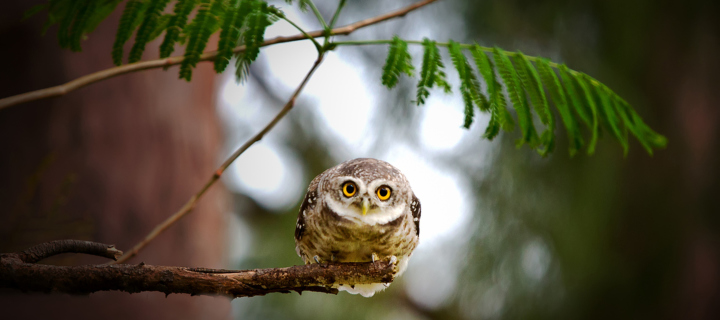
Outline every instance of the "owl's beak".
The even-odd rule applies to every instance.
[[[362,214],[364,217],[367,213],[369,209],[370,203],[369,205],[369,200],[367,198],[363,198],[362,205]]]

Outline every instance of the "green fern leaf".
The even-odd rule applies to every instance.
[[[540,142],[544,147],[537,150],[543,156],[547,156],[554,148],[554,118],[550,108],[538,73],[533,65],[524,54],[518,52],[514,57],[517,72],[520,78],[521,82],[527,93],[541,121],[546,127],[545,131],[541,134]]]
[[[169,14],[165,14],[158,18],[158,19],[157,23],[154,29],[151,33],[149,37],[149,41],[152,41],[160,36],[163,32],[167,31],[169,24],[173,17],[173,15]]]
[[[191,23],[187,26],[185,31],[188,36],[186,49],[183,60],[180,67],[180,77],[190,82],[192,75],[192,69],[197,65],[210,37],[219,27],[219,17],[222,13],[223,0],[203,0],[197,14]]]
[[[72,1],[66,8],[66,10],[63,15],[59,18],[60,20],[58,28],[58,38],[59,44],[61,48],[70,48],[71,46],[72,39],[71,35],[73,22],[77,14],[80,10],[88,5],[86,1],[89,1],[87,0],[83,1]]]
[[[308,0],[299,0],[298,3],[299,8],[302,12],[306,12],[307,11],[309,7]],[[285,0],[285,2],[292,5],[293,1],[294,0]]]
[[[138,30],[135,38],[135,42],[129,54],[128,62],[133,63],[139,61],[142,57],[146,44],[150,41],[150,37],[157,25],[160,17],[169,0],[149,0],[145,13],[143,21]]]
[[[593,154],[595,150],[599,136],[599,114],[597,106],[593,97],[590,89],[591,85],[585,82],[585,81],[579,72],[577,75],[571,75],[575,81],[580,87],[584,98],[583,102],[590,108],[591,113],[592,125],[591,130],[592,134],[590,142],[587,150],[588,154]]]
[[[383,67],[382,80],[382,84],[389,88],[393,88],[398,83],[399,77],[402,73],[412,76],[413,74],[413,68],[411,60],[411,57],[408,52],[407,43],[399,38],[398,36],[394,36],[390,45],[385,65]]]
[[[623,147],[624,155],[627,155],[628,151],[628,147],[627,134],[621,124],[610,96],[612,95],[604,85],[600,84],[596,85],[592,83],[593,79],[588,76],[584,75],[587,78],[586,81],[591,84],[595,94],[598,98],[600,103],[600,108],[603,120],[610,126],[611,130]]]
[[[494,58],[500,74],[506,87],[511,100],[518,116],[518,120],[521,130],[523,138],[516,143],[518,147],[525,143],[529,144],[533,148],[537,147],[538,141],[538,137],[532,121],[532,116],[528,107],[525,93],[522,89],[522,85],[518,75],[512,63],[506,53],[501,49],[494,47]]]
[[[435,42],[424,37],[423,44],[424,50],[422,66],[420,75],[420,79],[417,85],[417,100],[416,102],[418,106],[425,103],[425,99],[430,95],[429,89],[433,88],[435,85],[444,89],[445,93],[450,93],[451,91],[450,85],[447,83],[445,73],[441,70],[445,67],[442,62],[440,54]]]
[[[486,84],[489,100],[491,115],[491,119],[484,135],[487,139],[492,140],[499,132],[500,127],[509,132],[514,130],[514,122],[507,108],[506,98],[502,91],[502,86],[497,80],[495,73],[495,67],[488,57],[478,44],[474,44],[471,50],[475,63]]]
[[[545,59],[537,60],[537,65],[540,77],[542,82],[548,90],[553,101],[560,114],[567,131],[569,139],[569,151],[571,156],[574,156],[581,147],[582,149],[583,140],[574,117],[573,117],[567,104],[567,100],[563,90],[561,84],[554,71]]]
[[[82,50],[81,45],[81,41],[83,36],[85,32],[85,29],[94,13],[96,8],[99,2],[91,0],[86,0],[83,4],[77,14],[73,22],[72,28],[69,33],[70,49],[73,51],[78,52]]]
[[[570,99],[571,105],[576,112],[587,126],[592,130],[592,114],[588,112],[584,103],[583,102],[580,92],[577,88],[578,84],[569,68],[563,64],[559,68],[561,78],[567,93],[567,95]]]
[[[244,40],[245,48],[244,52],[240,53],[236,56],[236,81],[239,83],[244,81],[247,77],[250,64],[255,61],[260,52],[260,48],[264,41],[264,35],[266,28],[278,19],[274,13],[277,9],[269,6],[264,1],[252,1],[251,10],[247,15],[244,22],[242,38]]]
[[[179,0],[174,7],[174,13],[168,23],[166,34],[164,39],[160,47],[160,57],[163,58],[169,57],[173,52],[175,48],[175,43],[178,42],[180,35],[187,23],[188,17],[197,4],[199,0]]]
[[[483,110],[487,110],[489,107],[487,100],[482,94],[479,89],[479,84],[474,74],[472,69],[466,59],[458,42],[450,40],[449,43],[449,52],[453,63],[458,73],[460,80],[460,90],[465,106],[465,119],[463,125],[464,128],[469,128],[473,121],[474,115],[474,105],[476,105]]]
[[[112,59],[114,64],[118,66],[122,64],[123,54],[123,46],[129,39],[131,35],[142,19],[144,15],[144,11],[146,4],[141,0],[129,0],[126,5],[122,14],[112,50]]]
[[[224,71],[233,55],[233,51],[240,40],[241,30],[246,17],[252,8],[252,3],[249,1],[242,1],[226,11],[220,33],[220,39],[218,42],[218,54],[215,60],[215,71],[219,73]]]

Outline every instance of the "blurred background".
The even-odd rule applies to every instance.
[[[493,142],[480,139],[489,118],[479,115],[470,130],[461,129],[463,119],[460,95],[433,91],[425,107],[414,106],[416,79],[403,78],[392,92],[379,84],[381,71],[387,46],[341,47],[329,54],[290,113],[272,132],[242,155],[193,212],[151,244],[132,263],[248,269],[288,266],[302,263],[295,253],[293,235],[298,207],[310,180],[327,168],[359,156],[386,160],[404,171],[423,206],[421,239],[405,274],[385,291],[369,299],[347,294],[279,294],[234,300],[153,293],[130,294],[107,292],[84,297],[21,294],[0,290],[0,307],[19,318],[102,318],[367,319],[718,319],[720,315],[720,171],[719,108],[720,4],[715,1],[545,1],[509,0],[455,1],[440,1],[404,17],[356,31],[347,39],[390,39],[395,33],[404,39],[472,42],[549,58],[599,79],[631,103],[652,128],[669,138],[669,147],[649,157],[633,139],[629,155],[624,158],[619,143],[605,134],[594,156],[568,156],[566,133],[559,129],[557,151],[545,160],[528,148],[514,148],[520,132],[503,133]],[[264,47],[245,84],[236,84],[231,72],[215,76],[209,63],[200,64],[191,83],[177,80],[177,69],[144,71],[100,82],[61,97],[0,110],[0,251],[16,251],[47,240],[66,238],[96,240],[128,249],[196,192],[218,165],[237,147],[263,127],[282,106],[316,58],[313,45],[303,42]],[[0,51],[0,98],[55,85],[111,66],[110,50],[120,14],[115,13],[84,41],[82,54],[59,50],[53,32],[41,37],[42,16],[21,22],[22,12],[39,1],[11,1],[0,11],[0,36],[6,49]],[[338,25],[382,14],[414,1],[348,1]],[[290,18],[309,30],[320,29],[313,16],[277,1]],[[92,257],[60,256],[47,263],[71,264],[103,262]],[[266,38],[297,33],[291,26],[278,22],[267,31]],[[329,18],[337,5],[336,0],[317,0],[320,11]],[[157,45],[149,45],[144,59],[157,58]],[[410,47],[417,69],[422,49]],[[457,74],[448,67],[448,77],[457,89]]]

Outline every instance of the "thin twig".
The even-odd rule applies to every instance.
[[[172,225],[191,211],[195,206],[197,202],[212,185],[221,177],[224,172],[230,165],[236,159],[253,144],[262,139],[264,135],[272,129],[293,107],[298,96],[303,89],[310,78],[322,61],[325,53],[321,53],[311,68],[286,104],[274,118],[259,132],[247,141],[231,155],[225,161],[215,172],[201,190],[190,198],[182,208],[154,228],[143,240],[138,243],[129,251],[113,263],[123,263],[134,256],[156,237]]]
[[[35,263],[46,258],[63,253],[79,253],[99,256],[115,260],[124,253],[113,246],[95,242],[78,240],[57,240],[40,244],[23,251],[18,254],[21,260],[26,263]]]
[[[148,69],[163,68],[179,64],[184,60],[184,56],[178,56],[162,59],[143,61],[102,70],[91,74],[86,75],[61,85],[24,93],[0,99],[0,110],[12,106],[33,101],[54,97],[61,96],[90,84],[118,76],[124,74]],[[345,26],[332,29],[330,35],[348,35],[358,29],[372,25],[397,17],[401,17],[410,12],[438,0],[424,0],[399,10],[382,15],[356,22]],[[297,41],[307,39],[306,35],[301,34],[290,36],[282,36],[264,41],[261,47],[282,43]],[[218,51],[211,51],[202,54],[199,61],[212,61],[218,56]],[[307,33],[311,37],[316,38],[324,36],[325,30],[318,30]],[[236,53],[245,51],[245,46],[238,46],[234,51]]]
[[[338,284],[388,283],[393,281],[396,266],[387,261],[359,263],[314,264],[280,268],[245,270],[233,270],[160,266],[140,264],[60,266],[29,263],[23,260],[25,253],[0,253],[0,289],[14,289],[26,292],[85,294],[101,291],[122,291],[131,293],[151,291],[162,292],[166,294],[181,293],[196,295],[222,295],[232,297],[249,297],[276,292],[309,291],[337,294],[338,290],[332,287]],[[112,247],[107,245],[98,244],[103,247]],[[48,246],[44,244],[36,247]]]

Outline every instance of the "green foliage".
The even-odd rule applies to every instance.
[[[302,12],[306,12],[308,10],[309,6],[309,0],[297,0],[299,8]],[[294,0],[285,0],[285,2],[292,5],[293,1]]]
[[[202,0],[197,14],[193,20],[188,24],[184,31],[187,36],[187,42],[186,49],[183,60],[180,67],[180,78],[190,81],[192,76],[192,69],[197,65],[211,35],[220,28],[220,18],[223,12],[223,0]]]
[[[279,11],[272,6],[268,6],[264,1],[251,1],[250,8],[250,12],[248,13],[242,26],[242,34],[241,39],[245,46],[245,50],[236,55],[236,81],[241,82],[246,81],[249,71],[249,67],[251,63],[255,61],[260,52],[260,48],[264,41],[264,35],[266,28],[279,19],[276,15]]]
[[[160,47],[160,57],[163,58],[169,57],[173,53],[175,44],[179,40],[181,32],[185,27],[187,23],[188,17],[197,4],[198,0],[180,0],[175,3],[173,14],[168,22],[165,37]]]
[[[447,82],[445,73],[443,70],[445,67],[443,63],[438,49],[435,42],[425,38],[422,44],[424,48],[423,60],[420,75],[420,79],[417,85],[417,98],[416,102],[418,106],[425,103],[425,99],[430,95],[429,89],[430,89],[436,86],[442,88],[445,93],[451,93],[451,87]]]
[[[26,19],[44,10],[48,9],[48,16],[43,28],[43,34],[49,27],[58,24],[58,39],[60,47],[76,51],[81,51],[81,41],[86,34],[91,32],[96,28],[100,21],[104,20],[115,8],[122,0],[106,0],[102,1],[84,0],[51,0],[46,3],[34,6],[25,12],[23,19]]]
[[[518,116],[518,120],[522,134],[522,139],[518,141],[517,145],[520,146],[524,143],[528,144],[533,148],[537,147],[538,141],[538,137],[533,124],[533,119],[529,109],[525,93],[523,90],[523,84],[507,54],[501,49],[495,47],[493,51],[495,61],[502,79],[503,79],[507,90]]]
[[[489,109],[489,102],[485,96],[480,91],[478,81],[464,55],[462,50],[457,42],[450,41],[449,46],[449,52],[453,63],[458,73],[461,84],[460,85],[460,90],[465,107],[465,119],[463,125],[464,128],[469,128],[473,121],[474,115],[474,106],[477,106],[484,111]]]
[[[490,104],[491,118],[485,133],[484,137],[491,140],[498,135],[501,128],[507,131],[512,131],[514,128],[514,122],[507,109],[507,104],[504,96],[502,92],[502,87],[496,78],[493,64],[479,45],[475,44],[471,49],[472,54],[476,65],[486,84]]]
[[[491,140],[498,135],[501,129],[509,132],[514,130],[515,122],[507,107],[507,97],[511,102],[516,114],[522,137],[517,142],[518,147],[526,143],[544,157],[550,154],[555,148],[555,118],[550,102],[555,105],[569,138],[569,153],[574,156],[585,144],[578,122],[584,122],[592,134],[587,149],[588,154],[594,153],[601,125],[607,128],[620,142],[626,155],[628,150],[628,131],[633,134],[651,155],[653,148],[665,147],[666,139],[649,128],[626,102],[606,86],[589,76],[541,58],[527,56],[520,52],[507,52],[499,48],[488,48],[477,45],[461,44],[451,40],[447,43],[437,43],[428,39],[421,41],[405,41],[396,36],[388,41],[351,42],[342,44],[387,43],[391,45],[383,71],[382,83],[391,88],[396,85],[401,70],[412,70],[412,66],[398,66],[400,60],[410,65],[410,58],[407,52],[407,43],[423,45],[424,52],[417,92],[417,105],[424,104],[434,84],[444,88],[447,93],[451,90],[445,79],[438,46],[446,46],[460,81],[459,89],[465,105],[463,127],[468,128],[472,125],[476,107],[482,111],[490,113],[490,120],[483,136]],[[466,48],[470,51],[476,66],[487,88],[487,97],[481,92],[478,79],[463,53]],[[535,128],[536,117],[545,128],[540,136]],[[503,86],[498,80],[498,73],[506,89],[508,97],[503,92]],[[555,70],[560,73],[561,81]]]
[[[555,141],[555,107],[569,138],[569,151],[572,156],[586,145],[580,128],[583,124],[590,133],[587,154],[593,154],[602,128],[611,133],[620,143],[626,155],[629,149],[628,132],[635,136],[648,153],[665,146],[667,140],[647,126],[628,103],[603,84],[589,76],[541,58],[527,56],[520,52],[507,52],[501,49],[462,44],[453,41],[438,43],[427,38],[422,41],[407,41],[395,36],[390,40],[329,43],[318,51],[330,50],[341,44],[389,44],[388,55],[382,71],[382,84],[390,88],[396,87],[401,75],[414,76],[414,67],[408,49],[409,44],[422,45],[424,51],[417,86],[416,105],[425,104],[432,88],[441,88],[446,93],[451,93],[439,47],[446,47],[460,80],[459,90],[464,104],[464,127],[469,128],[474,120],[476,108],[491,115],[483,136],[491,140],[503,130],[511,133],[515,127],[515,120],[508,107],[508,97],[512,104],[521,134],[518,145],[527,144],[544,156],[554,151]],[[194,69],[202,56],[212,34],[219,31],[218,50],[214,60],[215,71],[219,73],[226,69],[233,57],[236,61],[236,74],[238,81],[246,80],[250,66],[257,58],[264,41],[265,30],[280,17],[285,17],[281,11],[262,0],[179,0],[175,2],[172,14],[162,14],[170,0],[127,0],[120,21],[112,51],[112,60],[117,65],[122,64],[125,44],[135,33],[135,41],[129,53],[128,62],[136,62],[140,60],[147,43],[165,33],[160,49],[160,57],[167,57],[172,54],[176,43],[185,43],[185,52],[180,67],[180,78],[190,80]],[[80,52],[82,38],[108,16],[122,0],[50,0],[46,3],[32,7],[25,14],[26,18],[44,10],[49,11],[45,28],[58,24],[58,39],[61,47]],[[309,0],[297,0],[300,10],[311,8],[317,13]],[[470,51],[479,76],[465,57],[465,50]],[[194,18],[188,24],[188,16],[197,9]],[[481,92],[481,76],[487,93]],[[542,133],[538,135],[536,124],[543,127]],[[241,43],[245,48],[237,50]],[[295,1],[286,0],[290,5]]]
[[[227,10],[224,16],[222,30],[220,34],[220,39],[218,43],[218,55],[215,60],[215,69],[217,73],[224,71],[233,55],[233,49],[239,44],[242,29],[246,18],[253,8],[252,2],[248,1],[242,1]]]
[[[394,36],[389,47],[388,55],[384,67],[383,65],[382,80],[382,84],[389,88],[393,88],[398,82],[399,76],[403,73],[411,77],[413,76],[414,66],[413,68],[411,57],[408,51],[408,43],[398,38],[400,37]]]
[[[170,0],[149,0],[142,23],[137,31],[134,44],[129,54],[128,62],[133,63],[139,61],[142,57],[146,44],[151,40],[151,36],[154,32],[159,23],[160,18],[164,9],[169,1]]]
[[[144,11],[146,7],[146,3],[141,0],[129,0],[126,4],[121,17],[112,50],[112,60],[115,65],[121,65],[124,52],[123,48],[125,43],[128,41],[134,31],[139,25],[142,20],[144,15]]]

